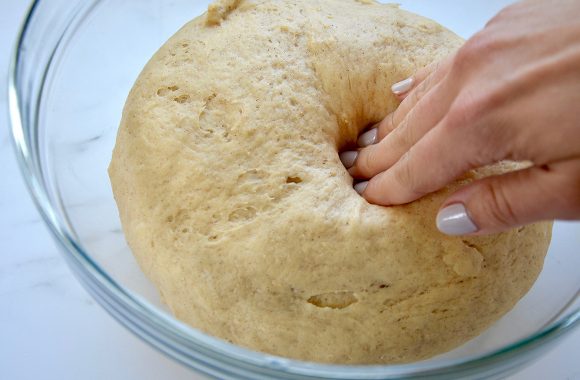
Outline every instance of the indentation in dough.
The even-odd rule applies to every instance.
[[[179,87],[174,85],[175,86],[171,86],[160,88],[157,91],[157,95],[160,96],[166,96],[171,93],[175,92],[179,90]]]
[[[387,307],[381,311],[389,310],[405,302],[420,302],[415,300],[428,294],[431,292],[452,287],[461,287],[474,279],[458,279],[440,284],[425,285],[409,289],[402,292],[391,293],[388,298],[383,301],[383,305]]]
[[[250,221],[248,220],[254,219],[257,214],[257,211],[254,207],[248,206],[244,207],[241,207],[236,209],[229,214],[228,220],[231,222]]]
[[[211,135],[220,136],[228,141],[230,140],[229,136],[230,132],[237,129],[241,122],[241,118],[243,117],[243,111],[240,105],[231,102],[216,94],[211,94],[205,101],[205,103],[199,116],[199,129],[208,137]]]
[[[195,42],[185,39],[176,42],[168,47],[168,53],[165,59],[165,66],[180,66],[192,63],[194,55],[191,50],[190,45]],[[195,41],[196,44],[203,46],[203,42],[199,41]]]
[[[467,240],[463,239],[462,242],[466,247],[475,249],[475,250],[481,254],[482,254],[482,249],[476,244]]]
[[[191,98],[189,94],[180,92],[179,86],[173,85],[171,86],[163,87],[158,89],[156,93],[159,97],[164,97],[178,103],[182,104],[191,102]]]
[[[286,179],[286,183],[288,184],[292,183],[294,184],[298,184],[303,182],[302,178],[298,176],[288,176]]]
[[[189,95],[185,94],[182,94],[178,96],[173,98],[174,101],[181,104],[187,103],[191,100]]]
[[[463,239],[462,242],[464,249],[460,250],[455,250],[443,256],[443,261],[453,269],[459,276],[475,276],[480,272],[483,264],[483,257],[480,248],[473,244]]]
[[[261,170],[253,169],[251,169],[244,172],[238,176],[238,182],[241,183],[247,182],[252,183],[258,183],[263,181],[268,175],[265,171]]]
[[[342,309],[347,307],[359,301],[358,300],[352,291],[340,291],[338,292],[325,293],[312,296],[306,301],[315,306],[323,308]]]
[[[428,289],[421,289],[415,288],[417,289],[412,289],[408,290],[398,293],[390,294],[388,298],[383,301],[383,305],[389,308],[394,307],[399,304],[415,297],[419,297],[427,293]]]
[[[238,7],[242,0],[216,0],[208,6],[208,10],[207,14],[206,25],[210,26],[219,25],[222,21],[226,19],[228,15]]]
[[[391,285],[391,284],[383,282],[374,282],[371,284],[371,288],[386,289],[388,289]]]

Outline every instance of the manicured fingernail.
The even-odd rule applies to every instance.
[[[347,151],[340,153],[339,157],[344,166],[348,169],[350,169],[354,164],[358,156],[358,152],[356,151]]]
[[[363,181],[365,182],[361,182],[354,185],[354,188],[357,193],[361,195],[363,194],[367,187],[369,182],[367,181]]]
[[[469,234],[476,232],[478,229],[469,216],[465,207],[463,204],[458,203],[447,206],[438,212],[436,223],[438,228],[442,233],[453,236]]]
[[[412,77],[411,77],[404,80],[394,84],[391,88],[392,92],[396,95],[400,95],[404,94],[409,91],[412,87],[414,81]]]
[[[360,135],[357,141],[358,146],[363,147],[369,146],[375,144],[377,139],[378,133],[378,128],[374,128]]]

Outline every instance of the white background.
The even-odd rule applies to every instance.
[[[108,379],[112,380],[139,379],[200,379],[196,375],[154,350],[127,331],[102,310],[80,286],[67,268],[29,198],[16,164],[9,139],[6,105],[6,77],[8,62],[16,32],[28,2],[17,0],[0,0],[0,300],[0,380],[33,379]],[[510,379],[515,380],[529,380],[542,379],[565,380],[580,379],[580,329],[542,359]]]

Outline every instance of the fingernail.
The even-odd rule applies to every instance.
[[[460,203],[447,206],[438,212],[436,223],[438,228],[442,233],[453,236],[463,235],[476,232],[478,229],[469,216],[464,205]]]
[[[413,84],[414,79],[411,77],[404,80],[394,84],[391,88],[392,92],[396,95],[401,95],[409,91]]]
[[[365,182],[361,182],[354,185],[354,188],[357,193],[361,195],[363,194],[367,187],[369,182],[367,181],[363,181]]]
[[[346,151],[339,154],[339,157],[344,166],[348,169],[350,169],[354,164],[358,156],[358,152],[356,151]]]
[[[360,135],[357,141],[358,146],[363,147],[364,147],[375,144],[378,134],[378,128],[374,128]]]

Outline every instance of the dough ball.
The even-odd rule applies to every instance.
[[[489,237],[452,238],[437,232],[434,221],[438,208],[449,193],[472,179],[513,169],[507,163],[473,172],[439,192],[406,206],[386,208],[369,204],[353,190],[352,180],[339,160],[338,151],[355,140],[361,130],[384,117],[398,105],[389,87],[430,63],[443,58],[463,44],[461,39],[435,22],[388,5],[352,0],[221,0],[211,5],[207,13],[185,25],[154,55],[137,80],[126,103],[110,168],[110,176],[126,238],[141,266],[176,317],[209,334],[252,349],[291,358],[328,363],[398,363],[419,360],[447,351],[478,335],[510,309],[529,289],[541,270],[550,237],[551,225],[545,222]]]

